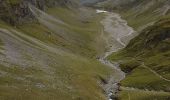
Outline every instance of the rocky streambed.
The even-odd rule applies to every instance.
[[[116,96],[119,90],[119,85],[120,81],[124,79],[125,77],[125,73],[119,68],[119,64],[115,62],[114,63],[108,60],[107,57],[111,55],[113,53],[118,51],[119,50],[124,48],[133,37],[135,32],[130,26],[128,26],[126,21],[122,19],[120,15],[116,13],[99,10],[96,10],[96,13],[101,13],[105,14],[105,18],[101,21],[101,23],[103,26],[103,32],[101,32],[102,35],[105,41],[107,50],[99,57],[99,61],[107,66],[111,67],[113,70],[113,74],[110,78],[108,82],[103,87],[107,95],[108,100],[115,100],[116,98]]]

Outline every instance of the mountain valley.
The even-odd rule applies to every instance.
[[[170,16],[170,0],[79,0],[0,0],[0,100],[170,100]]]

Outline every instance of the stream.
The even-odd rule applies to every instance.
[[[111,55],[113,53],[118,51],[119,50],[124,48],[129,42],[133,37],[133,33],[135,33],[135,31],[131,27],[127,25],[127,21],[122,19],[120,15],[116,13],[99,10],[96,10],[96,13],[103,13],[106,15],[104,19],[100,22],[103,26],[102,38],[104,38],[106,45],[107,51],[106,51],[99,57],[99,61],[107,66],[111,67],[113,70],[113,74],[110,78],[107,84],[106,83],[103,87],[107,95],[108,100],[115,100],[116,98],[116,96],[119,90],[119,85],[120,81],[124,79],[125,77],[125,73],[119,68],[119,64],[115,62],[114,63],[108,60],[107,57]]]

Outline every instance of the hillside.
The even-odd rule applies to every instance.
[[[155,21],[160,20],[162,17],[169,16],[169,11],[170,1],[168,0],[106,0],[106,1],[96,4],[96,8],[97,7],[104,9],[107,9],[111,11],[117,12],[117,13],[121,14],[122,17],[128,21],[129,26],[133,27],[135,30],[140,31],[147,27],[148,26],[152,25]]]
[[[138,10],[141,12],[135,12],[130,8],[129,12],[122,13],[129,23],[128,24],[133,27],[137,31],[139,35],[130,41],[130,43],[123,49],[116,53],[113,53],[109,58],[110,60],[119,62],[121,69],[126,73],[127,73],[126,77],[121,83],[121,90],[122,90],[119,95],[120,96],[120,100],[129,100],[128,97],[132,100],[152,100],[156,98],[156,99],[161,100],[169,100],[170,98],[170,94],[169,85],[170,81],[169,76],[170,78],[169,72],[170,72],[169,68],[170,64],[169,62],[170,44],[170,35],[169,31],[170,29],[169,24],[170,26],[169,19],[169,13],[167,9],[165,10],[163,6],[161,5],[167,6],[169,5],[169,1],[161,1],[157,0],[154,4],[153,1],[149,1],[145,4],[146,6],[146,7],[142,5],[143,3],[136,7],[136,5],[135,4],[135,9],[140,8],[142,7],[146,9],[142,11],[142,9]],[[147,5],[146,4],[150,4],[148,2],[152,2],[152,6],[151,7]],[[154,23],[148,25],[147,23],[149,23],[152,22]],[[150,9],[154,9],[154,11],[152,10]],[[128,13],[131,12],[131,14]],[[136,17],[131,17],[134,16]]]
[[[0,0],[0,100],[83,100],[163,100],[170,100],[170,32],[170,0]]]
[[[133,39],[131,41],[125,49],[121,50],[117,53],[114,54],[109,58],[115,61],[116,60],[120,62],[120,66],[123,71],[127,73],[127,78],[121,82],[122,86],[123,87],[130,87],[139,89],[139,90],[133,91],[133,89],[127,89],[127,90],[123,88],[122,95],[125,95],[121,97],[127,98],[127,94],[128,90],[131,96],[132,96],[131,93],[136,94],[133,98],[137,98],[131,100],[136,100],[138,97],[138,99],[143,100],[142,98],[144,98],[148,100],[152,100],[154,98],[159,98],[159,100],[169,100],[169,91],[170,93],[169,87],[170,79],[169,70],[170,72],[169,67],[170,63],[169,63],[170,43],[169,39],[170,41],[169,29],[170,29],[169,25],[169,21],[166,19],[164,19],[149,27],[141,32],[140,35]],[[159,91],[166,91],[163,93],[159,93],[156,95],[153,94],[154,90],[156,94]],[[140,89],[144,91],[142,92],[141,90],[140,92]],[[147,94],[150,92],[150,95]]]
[[[61,1],[51,0],[0,0],[0,5],[4,5],[0,9],[0,69],[0,98],[3,100],[61,100],[103,100],[106,98],[104,93],[102,89],[99,84],[102,79],[106,79],[111,72],[110,68],[105,66],[95,59],[98,53],[97,48],[102,47],[102,45],[98,45],[98,40],[100,40],[99,34],[101,26],[99,23],[103,16],[101,15],[95,14],[95,10],[87,8],[79,8],[75,1],[59,0]]]
[[[34,18],[34,17],[30,11],[28,6],[29,4],[33,5],[39,9],[44,11],[48,9],[48,8],[52,8],[57,6],[64,7],[65,7],[65,8],[70,6],[71,7],[78,7],[79,3],[77,0],[1,0],[0,3],[0,19],[2,19],[2,20],[7,22],[13,25],[19,24],[26,23],[33,20]]]

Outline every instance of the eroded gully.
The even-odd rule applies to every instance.
[[[119,68],[119,64],[118,63],[109,61],[107,58],[109,56],[113,53],[116,52],[121,49],[124,48],[133,37],[133,33],[135,33],[133,29],[132,28],[128,26],[126,21],[122,19],[120,15],[116,13],[104,11],[100,10],[100,12],[97,10],[97,13],[104,13],[105,14],[105,18],[101,21],[102,26],[103,24],[103,29],[101,33],[102,33],[102,38],[103,38],[106,45],[107,50],[99,57],[99,61],[104,64],[112,68],[113,70],[113,74],[110,78],[108,82],[103,87],[107,95],[108,100],[115,100],[116,98],[117,93],[119,89],[119,85],[120,81],[124,79],[125,77],[125,73]]]

